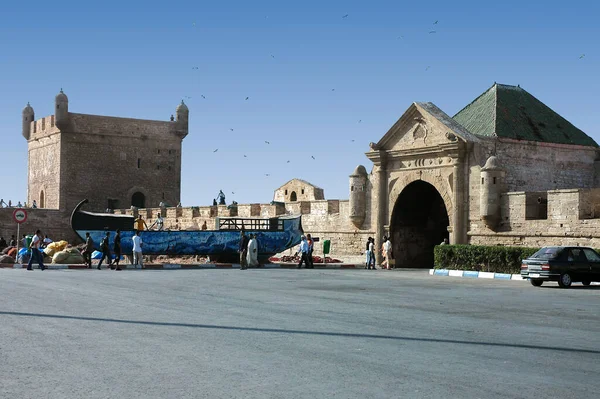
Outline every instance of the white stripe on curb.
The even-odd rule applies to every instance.
[[[526,281],[526,279],[523,279],[520,274],[510,274],[487,272],[483,272],[460,270],[433,269],[432,269],[429,270],[429,275],[438,276],[460,277],[465,278],[479,278],[492,279],[515,280]]]

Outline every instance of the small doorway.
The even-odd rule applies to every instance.
[[[45,197],[43,189],[40,193],[40,199],[39,208],[44,208],[45,206]]]
[[[132,195],[131,201],[131,205],[136,207],[139,208],[145,208],[145,198],[144,194],[140,192],[137,192]]]
[[[297,201],[297,195],[295,191],[291,191],[293,192],[290,195],[290,201],[293,202]]]

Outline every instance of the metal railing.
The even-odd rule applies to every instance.
[[[219,230],[254,231],[284,231],[284,221],[278,218],[264,219],[240,218],[231,218],[223,219],[219,218]]]

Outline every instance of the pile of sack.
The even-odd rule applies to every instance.
[[[52,242],[43,250],[46,255],[52,257],[52,263],[57,264],[83,264],[84,262],[83,257],[78,249],[73,247],[67,249],[68,242],[63,240],[63,241]]]
[[[15,262],[16,248],[14,247],[7,247],[2,251],[2,255],[0,255],[0,263],[5,264],[14,264]]]

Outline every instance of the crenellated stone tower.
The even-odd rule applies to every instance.
[[[62,89],[55,99],[54,114],[35,121],[33,108],[28,104],[23,110],[23,135],[28,143],[28,184],[27,203],[37,202],[39,207],[70,210],[85,197],[91,201],[88,209],[99,210],[136,207],[157,207],[162,202],[168,205],[175,205],[180,202],[181,182],[181,157],[182,139],[188,135],[189,115],[188,107],[182,101],[176,109],[177,120],[162,121],[133,119],[73,113],[69,111],[69,99]]]
[[[505,192],[505,177],[506,173],[504,169],[499,166],[498,159],[494,156],[490,156],[481,170],[480,213],[480,217],[488,228],[495,230],[500,222],[500,195]]]
[[[366,195],[368,175],[366,169],[363,165],[359,165],[355,169],[352,175],[349,176],[350,191],[349,198],[350,211],[349,218],[356,228],[360,228],[365,220],[366,214]]]

